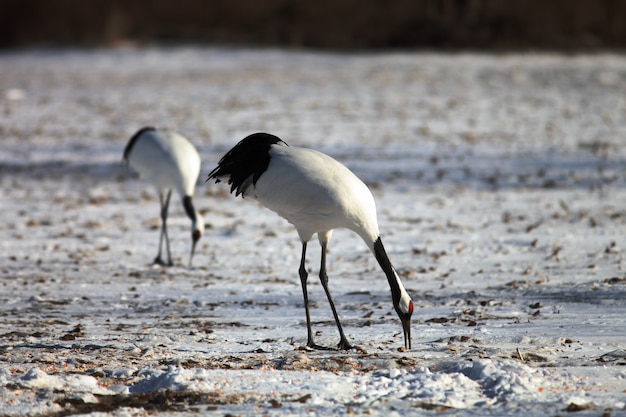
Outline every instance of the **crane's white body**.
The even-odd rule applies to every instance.
[[[347,228],[359,234],[373,251],[373,242],[379,237],[375,200],[370,191],[364,183],[345,166],[327,155],[311,149],[278,145],[273,145],[269,151],[271,158],[267,169],[254,186],[250,187],[244,192],[244,196],[252,196],[268,208],[275,212],[295,226],[302,241],[309,241],[315,233],[329,233],[336,228]]]
[[[180,196],[187,216],[191,219],[192,243],[189,265],[191,264],[196,244],[204,231],[204,222],[202,217],[193,206],[192,199],[201,168],[201,158],[193,144],[185,137],[175,132],[146,127],[140,130],[131,138],[124,152],[124,159],[134,170],[138,172],[140,177],[154,185],[158,191],[160,200],[162,225],[159,246],[159,251],[154,263],[172,265],[166,224],[171,193],[174,189]],[[166,244],[168,261],[164,262],[161,258],[161,249],[164,238]]]
[[[192,143],[186,138],[175,132],[155,130],[143,132],[137,139],[127,158],[129,165],[138,172],[141,178],[151,183],[161,192],[165,190],[173,189],[177,191],[181,197],[187,196],[193,196],[195,187],[199,176],[201,165],[200,156]]]

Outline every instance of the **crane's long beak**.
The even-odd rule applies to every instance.
[[[404,335],[405,349],[410,350],[411,348],[411,333],[410,320],[410,316],[409,318],[405,318],[401,319]]]
[[[192,239],[192,245],[189,260],[188,267],[191,268],[192,266],[192,261],[195,251],[196,245],[198,241],[198,239]]]
[[[192,247],[189,259],[188,266],[190,269],[192,266],[192,261],[195,249],[196,242],[192,242]]]

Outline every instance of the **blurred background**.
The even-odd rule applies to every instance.
[[[319,0],[313,1],[273,0],[1,0],[0,5],[0,48],[56,46],[112,46],[178,43],[296,47],[332,49],[444,48],[449,49],[557,49],[561,50],[623,48],[626,44],[626,2],[611,0],[491,0]]]

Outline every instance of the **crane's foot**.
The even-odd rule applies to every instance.
[[[308,342],[305,348],[307,350],[334,350],[334,349],[329,347],[318,345],[312,342]]]
[[[355,348],[345,339],[341,339],[337,347],[338,350],[349,350]]]
[[[301,350],[307,350],[311,351],[316,350],[327,350],[325,351],[334,350],[349,350],[354,348],[345,338],[338,343],[337,348],[328,347],[319,345],[311,341],[308,342],[306,346],[302,347]]]
[[[169,267],[173,266],[173,262],[170,260],[167,262],[163,261],[160,256],[158,256],[154,259],[153,264],[157,264],[164,267]]]

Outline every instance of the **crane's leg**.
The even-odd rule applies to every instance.
[[[328,287],[328,278],[326,270],[326,243],[321,243],[321,263],[319,277],[322,285],[324,289],[330,305],[340,336],[340,341],[338,345],[338,349],[345,350],[352,349],[352,347],[348,341],[343,331],[337,312]]]
[[[161,265],[169,266],[173,265],[171,258],[170,246],[169,241],[169,237],[167,231],[167,221],[168,211],[171,194],[171,190],[168,190],[167,195],[164,199],[163,195],[160,191],[159,195],[161,210],[161,230],[159,244],[159,250],[154,262]],[[163,262],[161,255],[162,253],[162,247],[164,238],[166,246],[168,262],[167,263]]]
[[[307,329],[307,347],[315,348],[316,346],[313,341],[313,337],[312,332],[308,298],[307,282],[308,274],[305,267],[306,250],[307,248],[307,242],[303,240],[302,245],[302,252],[300,265],[299,270],[299,274],[303,292],[304,302],[306,315]]]

